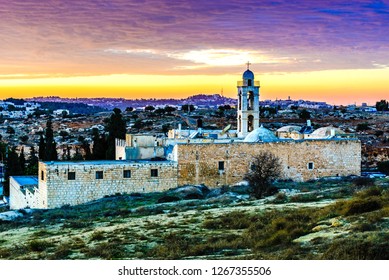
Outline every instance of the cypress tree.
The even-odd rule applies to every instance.
[[[46,128],[45,138],[46,142],[45,151],[45,156],[44,160],[49,161],[54,161],[58,159],[58,157],[56,147],[56,143],[54,140],[54,135],[52,127],[52,123],[50,119],[47,121]]]
[[[21,167],[20,166],[19,157],[17,153],[16,154],[16,149],[17,148],[13,147],[8,150],[6,165],[5,178],[5,182],[4,186],[3,193],[5,196],[9,196],[9,186],[10,180],[9,182],[9,177],[12,176],[22,175]]]
[[[45,154],[46,144],[42,134],[40,136],[39,144],[38,149],[39,147],[38,154],[38,158],[41,160],[45,160]]]
[[[121,139],[125,139],[126,129],[126,124],[122,117],[121,110],[117,108],[113,109],[113,113],[106,123],[106,128],[105,128],[108,133],[107,145],[106,156],[107,159],[115,159],[115,140],[116,138]]]
[[[21,175],[24,175],[26,171],[26,161],[24,153],[24,147],[22,147],[19,157],[19,162]]]
[[[83,160],[83,158],[80,152],[79,153],[79,149],[80,148],[76,147],[76,151],[72,158],[72,160],[77,161]]]
[[[84,151],[85,153],[85,160],[91,160],[92,158],[92,156],[90,146],[88,142],[84,139],[82,142],[81,147]]]
[[[92,149],[92,159],[97,160],[101,160],[106,159],[106,154],[107,146],[105,138],[105,135],[100,135],[98,129],[96,128],[95,127],[92,131],[93,148]]]
[[[36,155],[35,149],[32,145],[30,152],[28,163],[27,165],[25,174],[28,175],[37,175],[38,173],[38,158]]]

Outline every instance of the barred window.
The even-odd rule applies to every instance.
[[[96,179],[103,179],[103,171],[96,171]]]
[[[131,178],[131,170],[123,170],[123,178]]]
[[[151,169],[151,177],[158,177],[158,169]]]
[[[75,180],[76,176],[75,177],[75,172],[68,172],[68,180]]]

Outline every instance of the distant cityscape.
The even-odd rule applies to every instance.
[[[225,105],[236,106],[237,100],[233,98],[229,98],[218,94],[198,94],[187,98],[179,99],[158,99],[154,98],[150,99],[135,99],[113,98],[62,98],[58,96],[41,97],[37,97],[25,99],[7,99],[0,102],[0,116],[7,118],[25,118],[39,109],[49,109],[55,115],[61,114],[64,111],[71,113],[81,113],[83,114],[107,111],[118,108],[124,111],[128,108],[135,110],[142,110],[148,106],[152,106],[156,108],[162,108],[166,106],[172,106],[177,109],[181,109],[182,105],[192,105],[198,108],[217,108]],[[304,100],[294,100],[289,98],[284,100],[265,100],[259,102],[260,106],[280,109],[284,110],[294,108],[321,109],[332,109],[334,106],[325,102]],[[353,105],[339,106],[352,110],[359,109],[366,112],[377,112],[376,106],[369,106],[365,102],[360,106]],[[80,111],[81,107],[85,110]]]

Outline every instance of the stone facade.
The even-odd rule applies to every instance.
[[[40,204],[38,208],[51,208],[60,207],[64,205],[75,205],[80,204],[101,198],[108,195],[113,195],[119,193],[142,193],[167,190],[167,189],[177,187],[177,163],[169,161],[139,161],[135,162],[127,161],[82,161],[78,162],[39,162],[39,178]]]
[[[360,175],[361,165],[361,145],[359,140],[354,140],[332,139],[330,140],[320,140],[284,141],[264,143],[243,143],[215,144],[177,144],[173,152],[174,158],[178,163],[178,185],[193,184],[204,184],[210,187],[215,187],[223,185],[230,185],[238,182],[242,180],[244,175],[248,170],[252,157],[256,155],[259,151],[268,151],[273,153],[282,161],[282,178],[297,181],[304,181],[329,176],[337,176]]]

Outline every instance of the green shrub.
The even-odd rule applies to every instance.
[[[233,211],[222,216],[215,218],[208,218],[204,221],[202,226],[207,229],[241,229],[248,228],[252,222],[256,220],[255,216],[239,211]]]
[[[371,231],[376,229],[376,227],[370,223],[368,223],[364,222],[364,223],[357,224],[357,225],[353,227],[353,230],[359,232]]]
[[[272,203],[276,203],[276,204],[280,203],[284,203],[287,202],[287,197],[285,193],[279,192],[281,193],[277,193],[273,201],[272,202]]]
[[[55,246],[53,245],[54,244],[45,240],[31,240],[27,245],[30,250],[36,252],[42,252],[46,250],[47,248]]]
[[[389,236],[388,232],[384,234],[371,236],[368,238],[354,239],[356,238],[343,238],[332,243],[326,251],[322,254],[322,259],[337,260],[389,260],[389,244],[387,241]]]
[[[383,173],[387,175],[389,175],[389,161],[381,161],[383,162],[379,162],[377,165],[378,170]]]
[[[313,225],[316,221],[315,216],[310,210],[300,209],[290,211],[286,210],[282,211],[271,211],[265,212],[258,216],[258,219],[249,226],[243,233],[243,238],[251,248],[256,251],[275,246],[275,245],[284,246],[289,246],[293,240],[305,234],[309,233]]]
[[[0,248],[0,259],[7,259],[11,257],[13,249],[9,248],[7,248],[3,247],[5,248]]]
[[[290,199],[291,202],[302,202],[300,203],[307,202],[318,201],[319,199],[319,197],[314,193],[311,193],[307,194],[301,194],[292,196]]]
[[[81,229],[89,227],[93,224],[91,220],[73,220],[69,221],[66,221],[63,225],[62,227],[64,228],[77,229]]]
[[[75,237],[75,238],[71,240],[70,247],[72,249],[82,249],[86,247],[86,245],[84,241],[79,237]]]
[[[346,202],[342,211],[343,215],[347,216],[369,212],[377,210],[382,208],[381,202],[378,198],[374,197],[370,197],[372,198],[365,198],[361,199],[355,198],[351,200]]]
[[[383,188],[381,187],[371,187],[369,188],[356,193],[356,196],[361,198],[365,198],[375,196],[381,196],[383,193]]]
[[[361,186],[373,186],[375,182],[375,180],[374,178],[362,177],[358,177],[353,180],[353,184],[356,186],[360,187]]]
[[[45,237],[50,236],[53,234],[45,229],[40,229],[42,230],[39,230],[33,233],[32,236],[33,237],[37,238],[41,237]]]
[[[180,259],[188,254],[189,247],[199,242],[193,238],[186,236],[184,232],[173,232],[175,233],[170,233],[162,237],[162,244],[156,246],[149,252],[149,256],[166,259]]]
[[[90,240],[92,241],[99,240],[103,240],[105,237],[105,232],[99,231],[94,231],[91,236]]]
[[[70,244],[64,243],[60,245],[59,245],[54,252],[54,254],[49,257],[50,259],[61,260],[68,259],[72,252],[72,251],[70,248]]]
[[[357,125],[356,130],[357,131],[362,131],[369,130],[370,128],[368,124],[369,123],[364,122],[366,123],[361,123]]]
[[[97,258],[107,260],[117,259],[121,259],[125,257],[126,253],[126,250],[122,243],[115,240],[116,241],[109,241],[98,244],[91,248],[84,249],[83,251],[87,257],[92,258]]]

